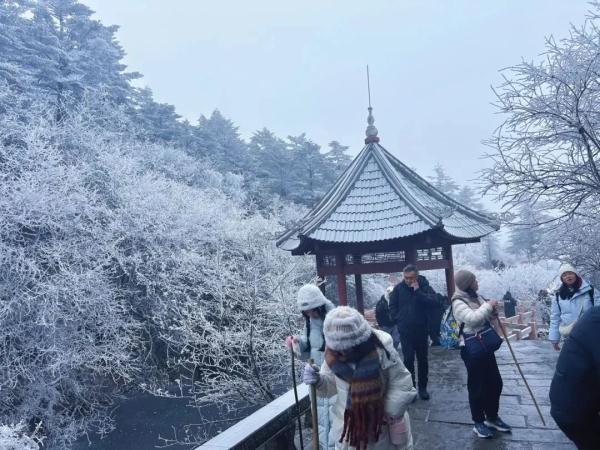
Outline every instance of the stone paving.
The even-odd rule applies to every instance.
[[[448,350],[436,347],[430,349],[430,381],[429,390],[432,396],[430,401],[417,400],[410,410],[415,450],[475,449],[480,450],[543,450],[547,449],[572,450],[577,448],[562,434],[551,417],[548,393],[557,357],[556,353],[547,341],[519,341],[511,343],[523,370],[535,395],[546,422],[546,427],[543,426],[533,403],[512,359],[506,343],[496,354],[504,384],[499,415],[514,428],[512,434],[496,433],[493,439],[483,440],[473,435],[466,386],[466,370],[457,350]]]

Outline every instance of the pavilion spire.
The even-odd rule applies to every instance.
[[[368,98],[368,105],[369,103],[368,109],[369,113],[367,119],[368,125],[366,129],[366,137],[365,142],[366,144],[379,142],[378,131],[374,124],[374,117],[372,113],[371,99],[370,82],[369,67],[367,64],[367,76]]]

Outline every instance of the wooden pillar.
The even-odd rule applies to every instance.
[[[336,254],[336,266],[337,288],[339,305],[347,305],[347,291],[345,274],[344,270],[345,260],[345,254]]]
[[[362,275],[356,272],[354,276],[355,278],[356,302],[356,308],[360,313],[364,315],[364,299],[362,281]],[[361,265],[361,255],[354,255],[354,265]]]
[[[450,300],[455,290],[454,271],[453,262],[452,249],[451,245],[444,246],[444,254],[446,259],[448,263],[448,267],[445,270],[446,283],[447,287],[448,297]]]
[[[317,275],[319,280],[319,285],[318,285],[320,289],[325,296],[326,293],[326,278],[322,271],[323,263],[323,256],[318,254],[316,256]]]
[[[417,266],[417,270],[418,269],[417,262],[417,251],[416,247],[414,248],[407,248],[405,251],[405,257],[407,265],[411,264]]]

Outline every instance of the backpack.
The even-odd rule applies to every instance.
[[[594,297],[594,287],[590,285],[590,289],[588,292],[589,297],[590,295],[590,300],[593,307],[595,302]],[[557,290],[555,294],[556,302],[558,307],[559,313],[560,314],[562,314],[561,306],[560,305],[559,291]]]
[[[381,327],[387,327],[394,326],[395,324],[391,317],[389,309],[389,305],[387,300],[383,295],[377,303],[375,308],[375,312],[377,324]]]
[[[453,315],[452,308],[451,304],[445,311],[441,325],[441,330],[440,342],[441,346],[447,349],[455,349],[459,348],[459,337],[461,328],[456,320]]]

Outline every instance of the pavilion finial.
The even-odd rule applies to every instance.
[[[365,143],[370,143],[379,142],[378,131],[374,124],[374,117],[372,114],[371,97],[370,86],[370,82],[369,67],[367,64],[367,76],[368,96],[368,100],[369,104],[368,109],[369,113],[367,119],[368,125],[366,129],[366,136]]]

